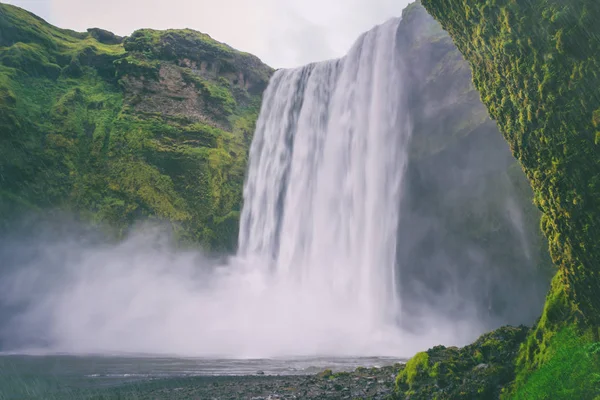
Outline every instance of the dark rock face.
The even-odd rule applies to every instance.
[[[146,79],[129,75],[124,76],[120,81],[126,92],[126,99],[136,112],[143,113],[157,113],[171,117],[184,116],[192,121],[209,123],[213,125],[220,125],[205,105],[205,100],[198,93],[198,89],[193,85],[185,81],[179,68],[172,64],[165,64],[159,66],[157,79]]]
[[[398,258],[401,291],[407,326],[418,330],[414,319],[432,307],[446,317],[461,318],[475,317],[491,329],[504,324],[531,324],[540,313],[552,272],[547,246],[539,231],[540,212],[532,205],[533,193],[497,127],[490,117],[473,85],[469,66],[449,37],[419,3],[414,3],[405,10],[398,34],[401,52],[410,55],[407,59],[409,103],[413,135],[404,191],[398,242]]]

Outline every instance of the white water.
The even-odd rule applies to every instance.
[[[400,303],[395,283],[402,278],[395,275],[396,234],[402,183],[411,128],[403,106],[402,55],[398,53],[396,43],[398,20],[393,20],[363,35],[344,59],[276,72],[266,93],[251,152],[241,225],[239,254],[224,266],[199,269],[199,265],[208,264],[197,254],[173,251],[150,233],[140,234],[117,246],[88,246],[77,241],[25,246],[27,251],[41,254],[21,265],[15,275],[0,282],[0,303],[13,304],[23,309],[0,333],[6,343],[41,343],[53,351],[73,353],[135,353],[244,358],[329,355],[336,356],[409,356],[435,343],[456,344],[456,334],[462,327],[435,316],[426,335],[412,336],[398,329]]]
[[[411,131],[410,122],[403,111],[402,66],[395,41],[399,20],[392,20],[362,36],[344,59],[326,62],[292,70],[280,70],[274,76],[266,93],[251,150],[248,180],[245,190],[245,205],[241,220],[240,255],[270,262],[279,281],[297,283],[300,289],[314,294],[329,293],[333,300],[352,306],[362,323],[374,328],[393,323],[398,311],[395,270],[396,238],[401,182],[407,159],[407,146]]]

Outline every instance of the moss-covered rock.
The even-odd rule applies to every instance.
[[[465,399],[479,399],[486,400],[499,398],[501,392],[514,378],[514,364],[520,345],[526,337],[529,328],[521,327],[504,327],[482,336],[474,343],[463,348],[437,346],[425,352],[419,353],[407,362],[406,366],[400,371],[396,379],[396,395],[398,399],[424,400]]]
[[[86,31],[100,43],[111,45],[121,44],[123,42],[124,38],[116,35],[113,33],[103,29],[97,28],[90,28]]]
[[[496,120],[514,155],[520,162],[534,190],[536,204],[543,213],[541,227],[548,239],[552,259],[560,268],[547,299],[543,315],[521,348],[518,360],[516,381],[505,397],[535,399],[594,399],[600,396],[596,350],[599,337],[600,315],[600,243],[597,236],[600,231],[600,161],[597,137],[600,100],[596,92],[600,82],[600,43],[597,39],[597,20],[600,15],[600,3],[593,0],[537,0],[525,2],[506,0],[423,0],[423,4],[451,35],[459,49],[471,63],[475,84],[492,117]]]
[[[182,240],[201,244],[212,250],[231,250],[235,246],[248,148],[260,105],[262,92],[273,70],[255,57],[235,50],[201,33],[189,30],[140,31],[125,39],[96,28],[80,33],[56,28],[20,8],[0,3],[0,183],[0,226],[7,230],[20,214],[56,208],[72,212],[84,220],[112,226],[116,235],[122,235],[137,218],[154,217],[170,221]]]
[[[542,227],[550,242],[551,255],[556,264],[561,266],[566,289],[572,299],[592,323],[600,326],[600,242],[596,239],[600,228],[600,156],[595,140],[597,130],[593,113],[600,108],[600,99],[596,93],[600,78],[600,42],[596,39],[597,19],[600,14],[600,3],[593,0],[579,0],[568,2],[557,0],[516,1],[423,0],[424,4],[450,34],[461,51],[472,65],[475,84],[492,116],[498,123],[515,156],[521,163],[534,189],[536,203],[544,214]]]
[[[554,278],[541,318],[520,348],[516,363],[516,379],[504,392],[504,398],[527,399],[595,399],[600,393],[600,361],[596,350],[600,344],[597,329],[589,327],[579,311],[570,300],[560,272]]]

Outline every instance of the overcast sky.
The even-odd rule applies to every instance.
[[[235,48],[255,54],[272,67],[291,67],[325,59],[339,57],[345,54],[359,34],[390,18],[400,16],[402,10],[411,0],[0,0],[30,10],[56,26],[82,31],[90,27],[100,27],[125,36],[140,28],[191,28],[209,34],[217,40],[227,43]]]

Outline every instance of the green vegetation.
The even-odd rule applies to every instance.
[[[422,0],[423,4],[451,35],[457,46],[472,66],[475,86],[524,170],[534,191],[534,203],[543,213],[541,227],[549,242],[550,254],[559,271],[553,282],[542,317],[519,351],[516,382],[504,394],[505,398],[558,399],[566,398],[596,399],[600,394],[597,351],[600,321],[600,199],[600,161],[598,145],[598,133],[600,102],[597,91],[600,81],[600,44],[596,22],[600,12],[600,3],[593,0],[536,0],[525,2],[509,0]]]
[[[538,368],[518,377],[517,391],[511,396],[506,396],[518,400],[545,400],[596,399],[600,392],[600,342],[595,342],[590,332],[583,334],[573,326],[567,326],[552,335],[546,343],[545,354],[546,358],[545,362],[540,363]],[[525,375],[527,379],[523,379]]]
[[[399,388],[403,385],[408,385],[410,391],[413,387],[418,376],[423,374],[434,375],[436,374],[429,372],[429,355],[425,352],[420,352],[407,362],[405,367],[398,375],[396,379],[396,384]],[[438,366],[437,362],[431,370],[437,372]]]
[[[406,364],[405,368],[400,371],[396,379],[396,397],[400,399],[404,398],[430,400],[461,399],[480,399],[485,400],[498,398],[502,387],[510,383],[514,378],[514,362],[520,344],[526,337],[528,329],[524,327],[515,328],[505,327],[484,335],[474,343],[461,349],[451,347],[437,346],[425,352],[419,353]]]
[[[600,345],[595,330],[587,327],[580,313],[569,300],[568,294],[562,283],[561,271],[553,280],[551,291],[547,298],[543,313],[537,324],[521,346],[516,362],[516,378],[513,384],[505,389],[503,398],[526,399],[593,399],[600,394],[600,364],[597,350]]]
[[[0,228],[8,229],[18,216],[38,210],[59,209],[74,213],[84,220],[111,227],[111,232],[118,236],[124,235],[136,219],[149,218],[169,221],[182,241],[198,243],[211,250],[230,250],[235,246],[248,148],[260,105],[260,98],[272,71],[255,57],[239,52],[213,40],[207,35],[189,30],[139,31],[124,39],[97,28],[81,33],[56,28],[20,8],[0,3]]]

